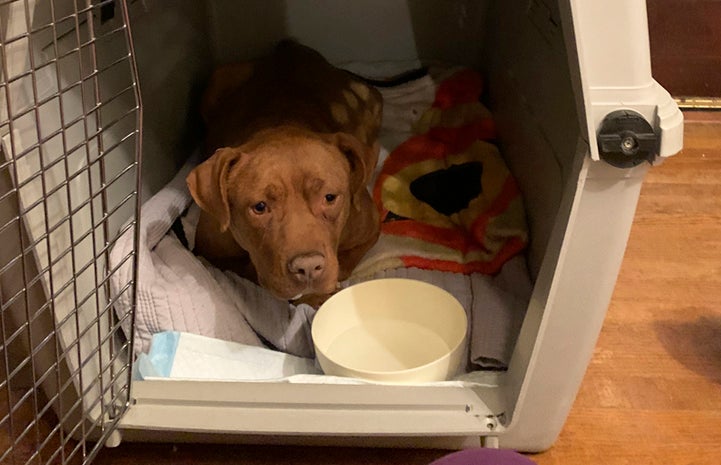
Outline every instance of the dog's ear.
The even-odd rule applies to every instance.
[[[377,155],[372,148],[362,144],[355,136],[343,132],[339,132],[331,135],[330,139],[331,143],[335,144],[346,157],[349,162],[351,170],[350,175],[350,186],[353,193],[358,192],[370,179],[375,168],[375,163],[377,160]]]
[[[230,214],[227,189],[228,174],[233,165],[238,162],[242,154],[237,148],[220,148],[210,158],[199,165],[190,172],[186,179],[191,195],[200,208],[208,213],[218,221],[222,231],[226,231],[230,223]]]

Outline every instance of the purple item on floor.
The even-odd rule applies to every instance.
[[[524,456],[514,451],[509,450],[495,449],[479,448],[459,451],[443,457],[428,465],[535,465],[535,462]]]

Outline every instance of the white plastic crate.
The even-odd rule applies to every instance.
[[[10,439],[1,457],[10,458],[27,442],[38,451],[34,463],[93,459],[96,450],[90,440],[175,440],[437,447],[461,447],[481,444],[536,451],[550,447],[562,427],[591,356],[614,287],[645,172],[654,163],[681,150],[683,118],[672,98],[652,79],[644,0],[367,1],[299,0],[91,2],[12,0],[0,2],[1,27],[0,132],[4,157],[0,158],[0,237],[3,244],[0,268],[3,344],[0,425]],[[531,236],[526,258],[535,285],[507,371],[477,372],[475,385],[406,386],[169,380],[131,381],[131,345],[120,329],[133,321],[132,311],[116,317],[107,279],[119,268],[108,268],[108,252],[123,233],[135,231],[141,203],[171,179],[199,139],[193,107],[199,90],[215,64],[257,57],[287,35],[319,50],[333,63],[439,61],[478,68],[486,78],[487,102],[497,124],[501,150],[523,193]],[[45,435],[42,423],[52,409],[63,425]],[[133,299],[136,276],[131,274],[120,294]],[[20,422],[14,412],[30,409],[34,418]],[[137,248],[123,262],[135,267]]]

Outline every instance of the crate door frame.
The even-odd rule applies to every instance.
[[[0,131],[3,155],[0,159],[4,186],[0,199],[3,238],[10,241],[0,264],[4,372],[0,381],[1,426],[7,439],[0,456],[22,461],[89,462],[114,431],[128,404],[132,366],[130,352],[135,305],[117,315],[112,304],[122,296],[134,303],[137,260],[134,247],[112,268],[108,259],[114,244],[124,236],[137,245],[142,127],[141,101],[127,6],[124,1],[89,2],[17,0],[1,6],[6,20],[0,33],[3,50],[0,72]],[[123,270],[127,281],[111,290],[110,276]],[[25,356],[11,358],[8,350],[18,346]],[[60,424],[49,427],[46,415],[56,414]],[[110,6],[114,17],[107,18]]]

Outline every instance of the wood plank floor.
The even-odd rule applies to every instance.
[[[622,270],[597,348],[569,418],[556,444],[548,451],[530,457],[540,465],[619,465],[623,464],[714,465],[721,463],[721,114],[687,113],[684,152],[651,171],[644,186]],[[104,464],[156,464],[201,463],[211,465],[230,463],[259,464],[291,463],[302,464],[425,464],[447,453],[443,451],[405,450],[328,449],[284,447],[122,444],[118,449],[103,450],[96,463]]]

